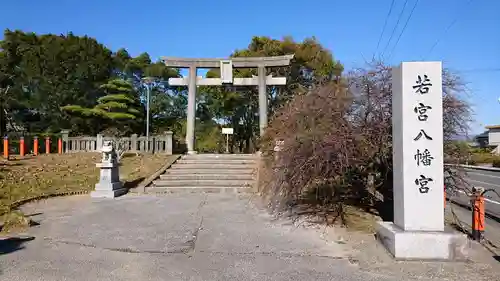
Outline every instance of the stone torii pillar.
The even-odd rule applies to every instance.
[[[188,86],[188,100],[186,141],[188,150],[188,154],[196,153],[194,149],[195,130],[196,94],[196,90],[197,86],[221,86],[224,84],[230,84],[238,86],[258,86],[259,96],[259,121],[260,135],[262,136],[267,125],[268,118],[268,108],[267,85],[286,85],[286,77],[278,77],[266,76],[266,67],[288,66],[294,55],[284,55],[286,56],[264,57],[238,57],[227,59],[212,59],[196,58],[192,59],[186,58],[161,58],[167,67],[180,68],[188,68],[189,72],[188,77],[178,78],[170,78],[168,83],[172,86]],[[233,67],[238,68],[258,68],[258,75],[248,78],[233,78]],[[220,68],[221,78],[203,78],[197,76],[197,68]]]

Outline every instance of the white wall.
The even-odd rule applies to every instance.
[[[489,145],[500,145],[500,127],[499,129],[495,128],[496,129],[489,129],[488,136],[489,134]]]

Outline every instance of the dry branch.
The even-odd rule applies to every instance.
[[[384,195],[384,200],[389,203],[392,199],[392,99],[391,68],[375,62],[366,68],[354,70],[338,82],[332,82],[318,86],[307,94],[299,95],[278,110],[270,123],[262,142],[263,167],[260,171],[259,179],[262,191],[269,197],[271,206],[278,209],[287,208],[306,201],[321,205],[336,204],[336,210],[341,210],[341,204],[361,204],[366,200],[372,200],[367,183],[368,176],[373,174],[373,183],[371,188]],[[470,106],[461,96],[465,91],[465,85],[459,77],[444,70],[443,79],[443,121],[445,157],[450,158],[462,157],[461,153],[452,149],[451,140],[467,131],[470,118]],[[273,150],[276,140],[284,140],[280,153]]]

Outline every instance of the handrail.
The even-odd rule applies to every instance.
[[[470,165],[458,164],[443,164],[446,166],[455,166],[463,168],[479,170],[482,170],[496,172],[500,172],[500,168],[493,167],[479,166]]]

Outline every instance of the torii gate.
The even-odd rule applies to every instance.
[[[194,149],[195,128],[196,96],[196,89],[198,85],[211,86],[221,86],[225,84],[240,86],[258,86],[259,98],[259,121],[260,135],[262,136],[266,127],[268,122],[267,118],[268,110],[267,85],[286,85],[286,77],[278,77],[266,76],[266,67],[288,66],[294,55],[284,55],[286,56],[262,57],[236,57],[227,59],[209,58],[181,58],[165,57],[161,59],[167,67],[178,68],[189,68],[189,72],[188,77],[178,78],[169,78],[169,85],[174,86],[188,86],[187,124],[186,139],[188,154],[192,154],[196,153]],[[258,68],[258,75],[250,78],[233,78],[233,68]],[[207,78],[197,77],[197,68],[220,68],[221,78]]]

